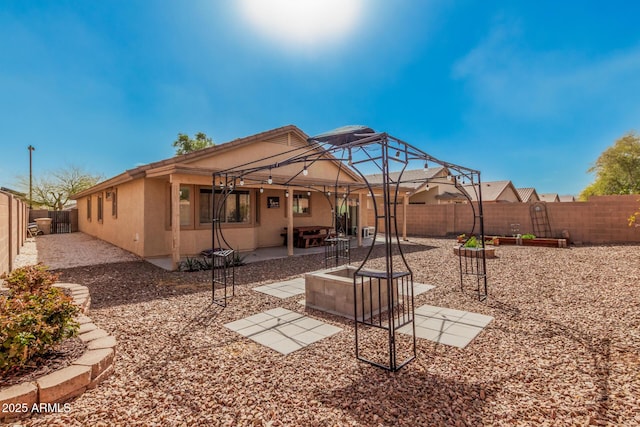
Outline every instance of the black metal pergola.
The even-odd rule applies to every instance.
[[[300,187],[295,180],[301,175],[307,176],[307,169],[320,162],[337,162],[339,171],[334,186],[305,184],[304,189],[322,192],[330,202],[334,211],[353,192],[366,192],[371,199],[374,212],[374,238],[364,259],[356,269],[353,278],[355,337],[355,350],[357,359],[391,371],[400,369],[416,357],[413,282],[413,273],[403,251],[398,232],[398,201],[407,195],[401,194],[403,184],[437,182],[452,184],[468,199],[474,218],[471,234],[477,234],[479,242],[484,242],[484,232],[480,172],[460,165],[442,161],[399,139],[364,126],[346,126],[308,139],[308,145],[298,146],[268,158],[239,165],[213,173],[213,214],[212,247],[213,247],[212,296],[214,303],[226,306],[228,298],[234,295],[235,281],[234,250],[224,237],[222,226],[225,200],[240,186],[250,183],[254,185],[276,185],[286,188]],[[466,277],[475,283],[478,298],[483,301],[487,296],[486,258],[483,249],[470,260],[460,255],[459,263],[461,290],[465,288]],[[443,166],[449,171],[446,177],[403,180],[403,175],[408,166],[417,163],[427,168],[429,163]],[[340,174],[348,168],[360,176],[362,183],[349,184],[347,188],[339,184]],[[295,165],[299,166],[292,175],[274,182],[271,171]],[[372,256],[377,236],[384,255],[383,261]],[[382,174],[382,182],[369,183],[366,175],[374,172]],[[338,233],[340,226],[333,215],[332,221]],[[469,190],[475,192],[476,207],[469,194]],[[342,256],[330,251],[331,256]],[[270,174],[264,179],[266,171]]]

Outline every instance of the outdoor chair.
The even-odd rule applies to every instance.
[[[35,237],[40,234],[43,234],[43,231],[39,229],[36,223],[29,223],[27,227],[27,231],[29,235],[29,237]]]

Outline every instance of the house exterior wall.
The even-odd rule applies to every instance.
[[[110,191],[116,191],[117,216],[112,216],[112,210],[114,198],[106,199],[106,191],[95,192],[88,196],[77,199],[78,215],[78,227],[80,231],[92,236],[99,238],[140,256],[144,256],[145,224],[145,210],[144,206],[145,180],[135,180],[115,187]],[[98,196],[103,198],[103,215],[102,222],[98,220]],[[88,199],[91,204],[91,217],[88,219],[87,208]]]
[[[287,226],[288,218],[286,208],[286,200],[284,190],[270,189],[265,189],[264,193],[260,195],[260,226],[257,234],[258,246],[263,247],[279,246],[283,245],[284,240],[281,234]],[[310,215],[294,214],[294,226],[324,225],[328,226],[332,225],[331,207],[327,198],[322,193],[312,190],[310,198]],[[267,208],[267,197],[280,197],[280,208]]]
[[[629,227],[627,218],[638,209],[640,195],[624,195],[622,196],[603,196],[593,197],[587,202],[546,203],[551,230],[554,237],[561,237],[562,230],[568,230],[572,241],[593,244],[620,243],[640,243],[640,227]],[[473,224],[473,212],[470,204],[452,204],[450,205],[408,205],[407,210],[407,231],[410,236],[446,236],[470,232]],[[531,203],[486,203],[483,210],[486,235],[512,235],[511,224],[520,224],[520,234],[533,232],[530,211]],[[402,225],[403,206],[398,205],[398,226]],[[373,213],[371,208],[368,213],[370,224],[373,220]]]

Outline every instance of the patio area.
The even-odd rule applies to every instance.
[[[177,425],[316,425],[359,426],[382,425],[640,425],[640,368],[640,295],[635,284],[640,282],[640,246],[573,247],[569,249],[500,247],[497,259],[488,260],[489,300],[480,304],[472,288],[460,290],[457,260],[451,252],[452,239],[412,239],[407,255],[417,283],[433,287],[415,295],[418,358],[395,374],[355,361],[352,321],[301,306],[300,279],[304,273],[325,267],[322,254],[255,262],[238,268],[236,295],[225,309],[212,305],[208,272],[168,272],[140,260],[63,269],[61,280],[88,285],[93,303],[90,314],[96,324],[118,338],[116,369],[112,377],[72,402],[70,412],[41,414],[26,421],[24,425]],[[353,250],[352,261],[362,258],[363,249]],[[463,332],[472,338],[464,344],[456,340]]]

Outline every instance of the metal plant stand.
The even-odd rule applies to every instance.
[[[469,235],[474,236],[476,232],[476,226],[479,230],[476,239],[480,246],[473,248],[469,248],[465,247],[465,242],[461,243],[458,249],[460,281],[461,290],[464,291],[465,287],[465,282],[471,282],[471,286],[476,290],[478,301],[485,301],[488,296],[488,289],[486,269],[486,245],[484,228],[482,198],[480,176],[479,172],[473,171],[463,175],[463,180],[469,182],[468,185],[459,185],[459,180],[456,180],[456,187],[462,190],[463,194],[467,197],[472,210],[474,218],[472,230]],[[474,192],[477,207],[470,196],[470,192]],[[511,225],[513,230],[514,224]]]
[[[224,212],[225,202],[228,197],[234,190],[234,180],[230,180],[226,175],[213,174],[213,188],[211,201],[213,214],[212,223],[212,249],[212,302],[226,308],[229,298],[235,295],[235,252],[225,239],[222,230],[222,224],[224,217]]]
[[[325,268],[329,268],[333,263],[336,268],[341,265],[350,263],[350,239],[347,237],[332,237],[324,239],[324,248]]]

